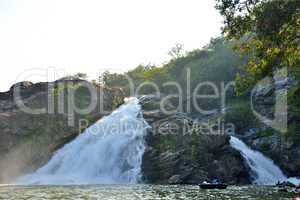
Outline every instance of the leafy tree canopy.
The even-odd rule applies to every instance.
[[[290,72],[294,72],[299,69],[300,57],[300,0],[294,0],[216,0],[217,4],[216,7],[224,18],[224,22],[223,33],[230,39],[235,39],[240,41],[238,49],[243,55],[247,55],[249,58],[248,62],[244,68],[244,73],[237,75],[238,91],[244,91],[251,86],[258,80],[268,75],[272,75],[273,72],[279,68],[287,66]]]

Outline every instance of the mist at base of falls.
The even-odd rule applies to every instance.
[[[58,150],[47,164],[34,173],[22,177],[17,180],[17,184],[51,184],[55,185],[74,184],[124,184],[139,183],[141,176],[141,170],[142,158],[145,148],[145,144],[144,137],[149,126],[142,116],[141,107],[137,98],[130,98],[127,102],[108,116],[103,118],[91,126],[86,131],[71,142]]]

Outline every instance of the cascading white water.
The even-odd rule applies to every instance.
[[[288,181],[293,183],[297,186],[300,182],[299,179],[295,178],[291,178],[287,179],[287,178],[278,166],[275,165],[273,161],[265,156],[261,153],[257,151],[255,151],[251,149],[244,143],[242,141],[235,137],[231,136],[230,143],[232,147],[240,152],[247,164],[249,166],[251,170],[251,174],[254,179],[253,183],[255,184],[262,185],[275,185],[278,181],[282,182],[283,181]]]
[[[261,153],[257,151],[255,151],[251,149],[239,139],[231,136],[230,143],[232,147],[240,152],[243,157],[250,168],[251,170],[251,175],[253,176],[255,185],[256,184],[263,185],[273,185],[277,183],[278,181],[282,181],[286,180],[286,176],[283,173],[278,166],[276,166],[272,160],[266,157]]]
[[[142,157],[145,149],[144,138],[146,130],[149,126],[142,116],[141,109],[137,98],[130,98],[127,102],[107,117],[103,118],[87,129],[84,133],[80,135],[74,140],[57,151],[49,162],[44,166],[32,174],[21,177],[17,181],[18,184],[108,184],[131,183],[137,183],[141,175],[141,169]]]

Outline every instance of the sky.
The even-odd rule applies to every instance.
[[[90,79],[94,79],[102,72],[106,70],[121,72],[132,69],[138,65],[151,63],[159,66],[169,60],[168,51],[177,43],[183,44],[186,51],[202,47],[208,43],[212,37],[218,37],[221,33],[222,18],[214,8],[215,0],[0,0],[0,91],[5,91],[16,82],[27,80],[35,82],[44,81],[51,81],[66,75],[74,74],[78,72],[87,73]]]

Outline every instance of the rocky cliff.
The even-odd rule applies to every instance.
[[[152,127],[146,139],[147,143],[146,151],[144,155],[142,167],[143,176],[145,182],[159,184],[198,184],[205,180],[210,180],[215,177],[219,177],[222,181],[233,184],[245,184],[249,183],[249,176],[240,154],[229,146],[229,135],[215,135],[195,129],[191,128],[196,122],[191,119],[186,115],[182,113],[176,113],[167,115],[158,110],[152,111],[160,103],[152,101],[143,104],[144,110],[144,116]]]

